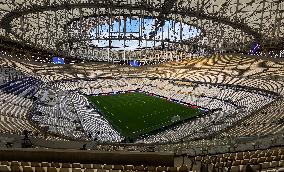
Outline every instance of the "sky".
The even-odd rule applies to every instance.
[[[124,18],[120,16],[120,20],[118,19],[113,20],[112,24],[109,26],[108,22],[99,26],[100,27],[95,27],[91,29],[91,34],[93,39],[92,44],[99,47],[104,47],[108,48],[109,40],[96,40],[96,38],[109,38],[109,36],[116,37],[120,36],[124,36],[123,30],[126,26],[126,37],[130,37],[131,33],[135,37],[139,37],[139,29],[141,34],[144,38],[149,38],[150,32],[154,31],[155,19],[151,18],[145,18],[144,21],[140,18],[126,18],[126,24],[124,27]],[[180,37],[182,34],[182,39],[184,40],[195,37],[199,34],[199,30],[194,27],[187,24],[178,22],[174,24],[174,20],[167,20],[164,25],[164,26],[159,29],[155,37],[156,42],[152,41],[141,41],[139,46],[139,40],[129,40],[125,42],[126,47],[124,47],[124,41],[122,37],[121,40],[111,40],[111,47],[117,47],[116,50],[134,50],[138,48],[151,47],[162,45],[161,44],[160,40],[165,39],[169,39],[177,42],[181,40]],[[183,28],[182,33],[181,33],[180,29]],[[111,33],[109,35],[109,27]],[[141,23],[141,26],[138,24]],[[99,33],[98,35],[95,33]]]

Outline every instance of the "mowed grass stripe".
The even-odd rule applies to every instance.
[[[150,132],[173,124],[172,119],[175,116],[179,115],[181,120],[192,118],[202,113],[199,109],[186,106],[163,99],[142,93],[125,93],[123,94],[110,95],[100,96],[89,96],[88,98],[100,111],[105,116],[107,120],[111,122],[125,137],[134,138],[140,135],[145,134]]]

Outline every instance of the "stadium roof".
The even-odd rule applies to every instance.
[[[284,21],[283,17],[284,7],[284,0],[2,0],[0,3],[0,35],[8,37],[13,40],[45,49],[59,49],[65,43],[69,44],[76,39],[85,40],[89,33],[87,33],[89,23],[82,23],[90,17],[103,16],[108,16],[110,20],[114,17],[119,16],[129,16],[140,17],[151,16],[158,19],[153,30],[157,31],[161,25],[163,25],[167,19],[174,19],[197,27],[202,30],[202,34],[197,38],[193,40],[193,42],[214,48],[229,47],[241,49],[249,43],[256,41],[264,43],[266,47],[282,44],[284,36]],[[75,37],[70,33],[75,25],[80,31]]]

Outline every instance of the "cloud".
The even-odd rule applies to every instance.
[[[91,29],[92,31],[91,35],[96,39],[96,32],[100,33],[99,34],[98,38],[109,38],[110,36],[118,38],[120,35],[122,40],[111,40],[111,45],[114,47],[120,47],[116,50],[134,50],[139,48],[139,40],[129,40],[125,42],[126,47],[124,48],[123,32],[124,22],[122,18],[120,26],[118,20],[114,21],[113,25],[111,27],[111,34],[109,34],[109,27],[108,23],[101,25],[97,28]],[[162,44],[157,40],[168,39],[172,41],[179,41],[182,33],[182,39],[189,39],[194,37],[198,35],[199,31],[194,27],[184,23],[183,22],[182,27],[180,23],[175,23],[171,19],[170,21],[166,21],[164,27],[159,29],[155,37],[156,41],[155,46]],[[141,22],[139,26],[140,19],[135,20],[131,20],[127,17],[126,26],[126,31],[131,33],[126,33],[125,37],[130,37],[131,35],[135,37],[139,37],[139,33],[134,33],[142,30],[141,35],[144,39],[144,35],[146,35],[146,38],[149,39],[149,34],[154,30],[153,26],[155,25],[155,19],[144,19],[144,23]],[[91,43],[100,47],[105,47],[109,45],[109,40],[95,40]],[[146,40],[140,42],[140,47],[154,47],[154,41],[144,41]],[[181,28],[183,29],[181,34]],[[119,30],[121,31],[119,34]]]

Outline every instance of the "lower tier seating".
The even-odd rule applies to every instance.
[[[3,172],[9,172],[13,171],[24,172],[75,172],[106,172],[137,171],[141,171],[139,172],[146,171],[156,171],[161,172],[165,171],[172,172],[186,172],[190,170],[186,167],[188,166],[176,167],[154,166],[147,166],[139,165],[141,166],[127,165],[111,165],[95,164],[91,164],[69,163],[47,162],[24,162],[12,161],[10,162],[6,161],[2,161],[0,167],[0,171]]]
[[[281,148],[275,148],[271,149],[261,150],[242,152],[230,153],[211,155],[202,156],[198,156],[194,157],[194,162],[195,166],[198,164],[202,165],[210,171],[214,169],[217,171],[224,170],[233,172],[244,171],[284,171],[284,151],[283,147]]]
[[[190,172],[188,171],[199,172],[203,171],[210,172],[218,171],[227,172],[252,172],[256,171],[265,172],[284,172],[284,147],[276,148],[262,150],[249,151],[243,152],[239,152],[219,154],[199,156],[193,156],[195,157],[187,156],[175,156],[175,162],[181,157],[183,160],[182,165],[178,165],[178,163],[175,163],[175,166],[155,165],[157,166],[143,165],[132,165],[118,164],[110,165],[112,164],[94,163],[74,163],[61,162],[52,161],[46,162],[24,161],[0,161],[0,171],[3,172],[72,172],[133,172],[149,172]]]

